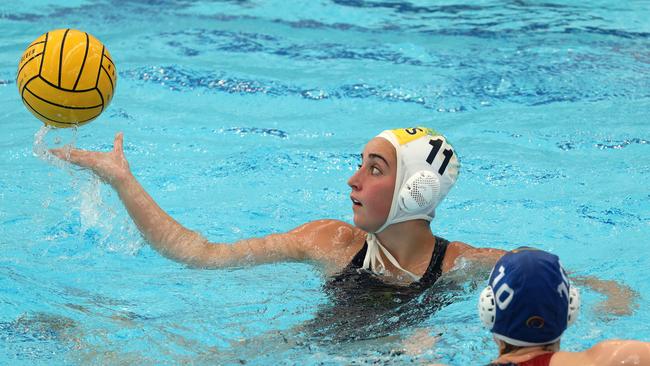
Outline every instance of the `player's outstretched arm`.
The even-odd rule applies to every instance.
[[[286,260],[315,260],[335,269],[343,265],[341,258],[350,257],[357,246],[351,247],[352,243],[364,243],[358,232],[349,225],[335,220],[323,220],[311,222],[285,233],[269,235],[261,238],[246,239],[232,244],[210,243],[198,233],[188,229],[169,216],[151,197],[132,174],[123,151],[123,133],[118,133],[115,138],[113,150],[108,152],[99,152],[76,149],[55,149],[51,151],[54,155],[73,164],[89,169],[114,188],[139,230],[150,245],[163,255],[173,260],[196,267],[212,268],[265,263]]]

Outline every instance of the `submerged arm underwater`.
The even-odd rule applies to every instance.
[[[598,314],[603,317],[620,316],[627,316],[632,315],[634,311],[638,308],[639,293],[630,287],[615,280],[606,280],[591,276],[581,276],[575,275],[570,277],[573,284],[583,288],[589,288],[606,297],[596,305],[595,309]]]

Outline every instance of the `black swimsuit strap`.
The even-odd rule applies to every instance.
[[[363,264],[368,247],[367,241],[366,241],[361,249],[353,258],[350,263],[347,267],[350,268],[360,268],[364,265]]]
[[[442,265],[449,242],[448,240],[441,238],[436,236],[436,241],[433,252],[432,257],[426,272],[424,273],[422,277],[418,282],[421,286],[427,287],[435,283],[442,273]]]
[[[428,286],[436,282],[442,272],[442,264],[449,241],[445,239],[435,236],[436,241],[429,265],[425,273],[420,280],[416,282],[421,286]],[[368,248],[367,242],[364,242],[364,244],[360,251],[354,256],[347,268],[361,268]]]

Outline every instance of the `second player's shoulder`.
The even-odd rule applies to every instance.
[[[650,365],[650,343],[634,340],[628,340],[612,339],[599,342],[588,350],[581,352],[576,352],[586,361],[585,364],[610,365],[620,365],[627,364],[630,360],[634,360],[633,364],[640,365]]]

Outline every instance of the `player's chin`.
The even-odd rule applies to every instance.
[[[365,221],[360,213],[356,210],[354,210],[353,213],[353,222],[355,226],[363,230],[365,230]]]
[[[371,233],[376,231],[380,226],[370,222],[362,215],[358,212],[354,213],[353,221],[355,226],[366,232],[370,232]]]

